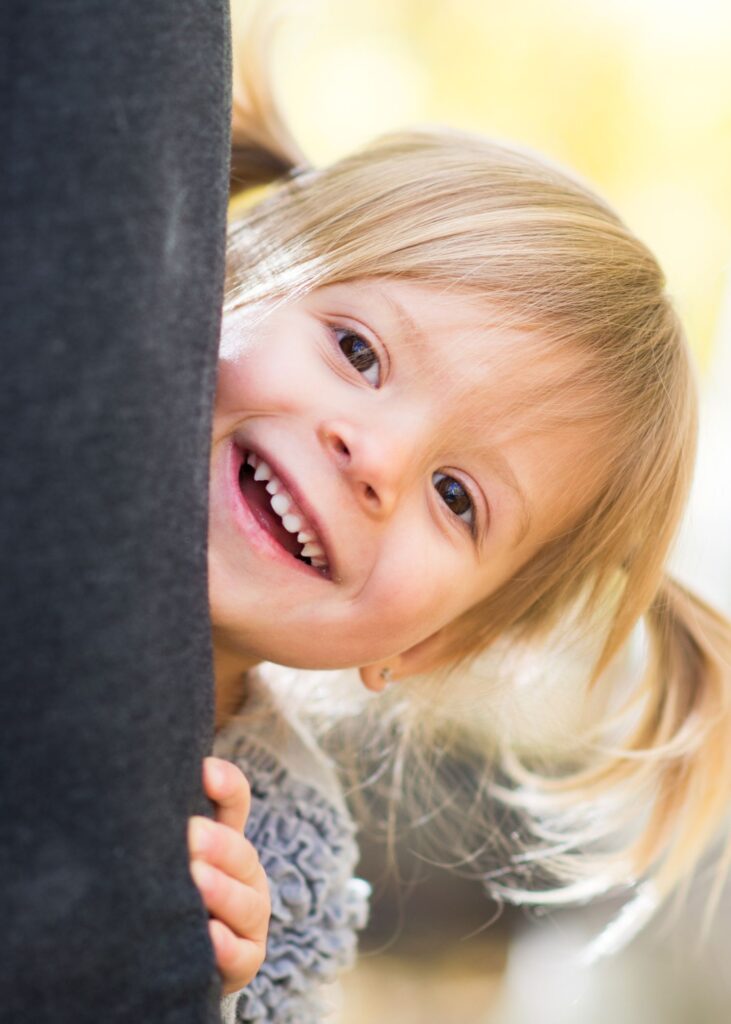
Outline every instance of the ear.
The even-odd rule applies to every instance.
[[[429,672],[444,662],[439,658],[442,651],[445,631],[440,630],[398,655],[359,668],[360,679],[367,688],[376,692],[381,691],[391,684],[412,676]]]

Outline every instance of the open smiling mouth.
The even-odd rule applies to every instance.
[[[239,472],[239,487],[246,502],[259,523],[281,547],[295,558],[315,569],[324,576],[329,577],[330,573],[324,549],[312,525],[270,465],[261,457],[249,451],[244,456]]]

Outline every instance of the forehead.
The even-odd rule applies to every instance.
[[[575,360],[564,346],[555,347],[538,327],[519,320],[516,314],[467,291],[400,280],[370,279],[323,287],[310,300],[366,324],[385,346],[392,363],[388,372],[402,390],[431,393],[433,414],[439,418],[441,428],[458,430],[462,447],[466,435],[472,445],[480,446],[483,430],[474,431],[475,420],[492,431],[499,427],[513,433],[526,426],[527,413],[535,408],[540,393],[544,402],[566,376]]]

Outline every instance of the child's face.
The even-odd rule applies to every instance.
[[[573,512],[584,450],[580,431],[517,427],[516,399],[547,375],[561,374],[561,366],[536,356],[536,342],[497,326],[495,312],[472,296],[400,281],[372,280],[323,287],[302,299],[279,305],[252,329],[247,310],[236,311],[224,320],[212,451],[209,555],[211,608],[216,642],[248,658],[265,658],[302,667],[359,666],[392,657],[425,640],[506,581]],[[318,568],[299,560],[298,533],[315,535],[303,553],[312,553]],[[272,511],[266,485],[286,498]]]

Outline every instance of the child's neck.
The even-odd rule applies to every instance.
[[[256,664],[256,660],[244,658],[239,652],[233,652],[214,644],[213,653],[215,685],[215,729],[220,729],[227,723],[244,702],[246,694],[246,672]]]

